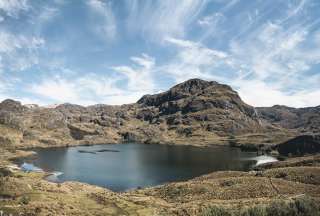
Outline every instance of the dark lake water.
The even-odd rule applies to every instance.
[[[28,161],[46,171],[55,172],[55,175],[50,176],[48,180],[59,182],[70,180],[83,182],[108,188],[114,191],[123,191],[140,187],[154,186],[168,182],[185,180],[215,171],[222,170],[246,170],[257,162],[255,161],[256,153],[241,152],[238,148],[224,147],[220,146],[207,148],[202,148],[186,146],[150,145],[133,143],[131,144],[112,144],[63,148],[37,149],[37,158]]]

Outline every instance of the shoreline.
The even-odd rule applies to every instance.
[[[136,188],[122,192],[115,192],[103,187],[76,181],[68,181],[61,183],[53,183],[44,179],[47,173],[26,173],[19,170],[7,177],[6,185],[11,185],[7,201],[0,203],[0,210],[7,212],[37,212],[37,208],[43,209],[42,215],[52,214],[57,215],[65,214],[70,215],[88,215],[82,212],[94,211],[96,215],[118,215],[124,211],[129,213],[124,215],[139,215],[143,216],[156,215],[188,215],[193,216],[198,215],[211,205],[229,209],[247,208],[247,206],[268,205],[273,202],[279,200],[287,202],[303,194],[315,200],[320,202],[320,178],[312,179],[310,175],[317,176],[320,172],[320,154],[312,156],[291,158],[264,166],[258,166],[259,169],[248,171],[218,171],[196,177],[189,180],[172,182],[144,188]],[[17,155],[27,155],[22,150],[9,158],[17,157]],[[118,212],[118,214],[110,214],[110,211]],[[8,209],[2,206],[13,206]],[[26,200],[25,204],[20,203]]]
[[[21,170],[21,164],[23,159],[30,159],[30,162],[26,162],[32,164],[33,157],[37,156],[35,149],[46,149],[67,148],[86,147],[106,145],[106,146],[111,145],[120,145],[131,144],[128,142],[126,143],[121,143],[113,144],[115,143],[110,143],[83,145],[59,146],[49,146],[44,148],[40,147],[35,147],[29,148],[26,152],[26,149],[20,150],[26,153],[24,154],[7,159],[15,165],[18,165]],[[251,166],[248,170],[239,170],[242,172],[249,172],[254,171],[262,165],[279,161],[276,157],[270,154],[258,155],[253,158],[243,159],[249,161],[255,161],[255,164]],[[162,184],[156,185],[149,187],[145,187],[148,188],[154,188],[160,186],[164,184],[177,183],[186,182],[196,178],[200,178],[202,176],[211,174],[217,172],[229,172],[229,171],[233,172],[233,170],[218,170],[220,171],[215,171],[207,173],[184,180],[168,182]],[[42,179],[51,183],[60,184],[70,182],[70,181],[64,181],[58,182],[47,179],[51,176],[55,176],[55,173],[58,172],[60,173],[62,171],[47,171],[39,167],[43,170],[39,173],[43,173]],[[217,147],[228,148],[233,148],[237,149],[242,150],[239,146],[221,145],[202,146],[192,145],[183,145],[184,147],[188,146],[198,148],[213,148]],[[263,162],[265,163],[259,163],[259,160],[255,158],[263,156],[269,157],[274,159],[274,160]],[[110,190],[116,193],[125,193],[128,191],[114,191],[109,188],[93,184],[88,184],[90,185],[100,187],[105,189]],[[183,146],[180,145],[156,144],[136,143],[143,145],[157,145],[178,146]],[[144,188],[138,188],[134,188],[127,190],[130,191],[140,189],[146,189]],[[73,182],[77,182],[81,184],[87,184],[89,183],[78,181],[72,181]],[[250,151],[254,153],[258,153],[259,152]],[[32,169],[28,172],[34,172]]]

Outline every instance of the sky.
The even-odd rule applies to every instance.
[[[146,0],[0,0],[0,101],[9,98],[18,100],[25,104],[34,103],[44,105],[68,102],[83,105],[102,104],[122,104],[135,102],[144,95],[162,92],[176,84],[192,78],[198,78],[217,81],[229,85],[236,90],[245,102],[254,106],[270,106],[278,104],[296,107],[316,106],[320,105],[320,0]]]

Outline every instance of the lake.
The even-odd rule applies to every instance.
[[[36,149],[37,157],[31,160],[25,160],[33,165],[49,172],[54,172],[54,175],[49,176],[48,180],[56,182],[73,181],[78,181],[100,186],[116,191],[124,191],[141,187],[153,186],[169,182],[186,180],[215,171],[228,170],[247,170],[257,163],[256,153],[242,152],[237,148],[233,148],[225,146],[219,146],[203,148],[187,146],[152,145],[131,143],[129,144],[111,144],[62,148]],[[264,156],[264,160],[269,160],[270,158]]]

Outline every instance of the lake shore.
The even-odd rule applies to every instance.
[[[79,181],[104,187],[116,191],[125,191],[129,189],[139,188],[143,188],[147,186],[153,186],[169,182],[180,181],[184,181],[201,175],[210,173],[214,171],[229,170],[247,171],[259,161],[263,163],[263,156],[257,157],[257,154],[253,152],[243,152],[236,148],[225,146],[219,146],[202,148],[191,146],[173,146],[154,144],[149,144],[128,143],[119,145],[112,145],[108,144],[104,145],[70,147],[66,148],[42,149],[34,149],[37,153],[37,157],[21,160],[19,164],[27,163],[44,169],[48,171],[65,173],[59,177],[60,182],[71,180]]]
[[[47,173],[27,173],[17,170],[10,172],[5,178],[5,188],[11,188],[2,192],[8,198],[0,200],[0,209],[10,213],[21,212],[25,213],[38,212],[34,215],[45,215],[50,212],[54,214],[81,215],[87,215],[88,210],[93,215],[97,214],[116,215],[121,213],[125,215],[183,215],[183,211],[190,215],[200,215],[210,206],[215,205],[222,206],[228,209],[245,208],[252,205],[266,205],[276,200],[289,201],[299,196],[305,195],[313,199],[320,200],[320,154],[311,156],[295,158],[264,165],[255,171],[246,172],[230,171],[216,172],[198,177],[184,182],[169,183],[164,185],[121,193],[115,193],[107,189],[78,182],[52,183],[43,179]],[[1,165],[5,170],[13,158],[30,155],[30,152],[18,151],[14,153],[3,153],[1,159]]]

